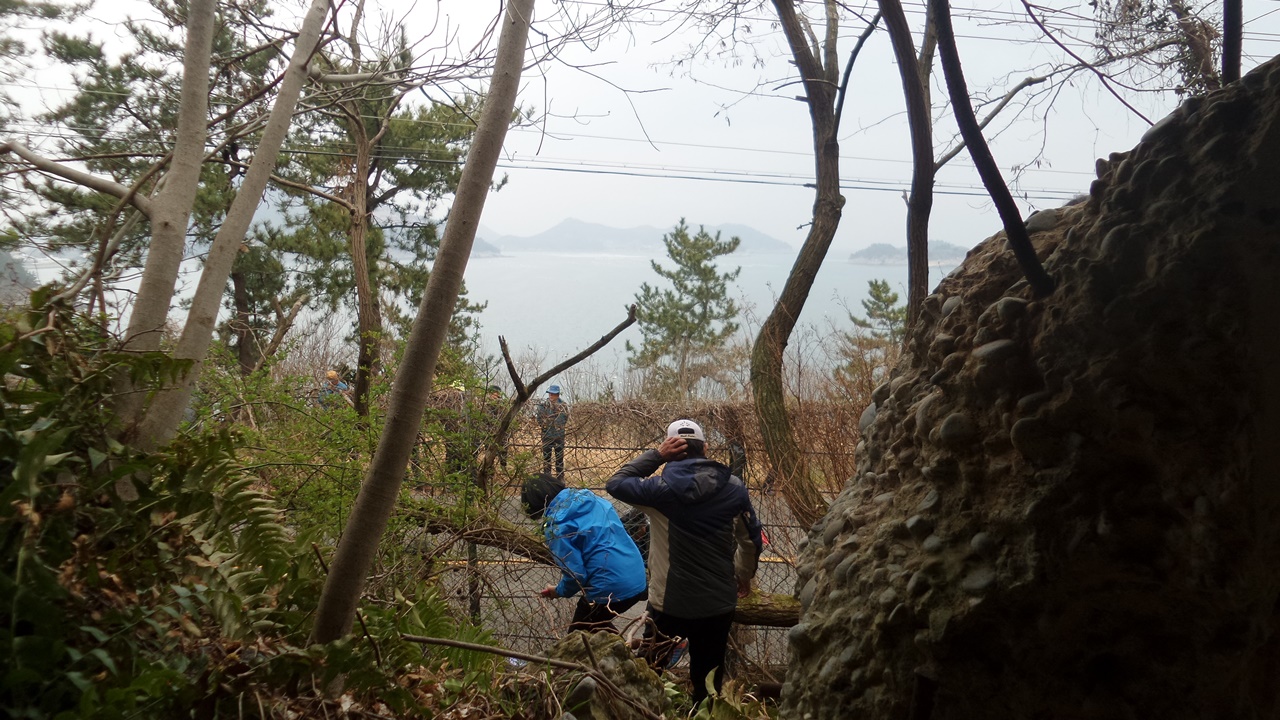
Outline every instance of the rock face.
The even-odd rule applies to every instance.
[[[805,609],[790,636],[792,659],[783,693],[784,718],[1257,718],[1280,716],[1280,478],[1280,63],[1273,60],[1222,92],[1190,100],[1151,129],[1136,148],[1101,161],[1088,200],[1037,224],[1031,239],[1058,288],[1049,298],[1033,298],[1001,234],[986,241],[930,296],[903,360],[865,418],[860,470],[809,536],[801,554],[796,592]]]
[[[548,654],[551,658],[573,662],[596,669],[630,699],[629,703],[598,685],[594,679],[588,676],[577,680],[563,700],[563,707],[576,717],[598,720],[621,720],[646,717],[632,703],[637,704],[653,715],[661,715],[670,709],[662,679],[642,660],[635,656],[619,635],[608,633],[586,633],[577,630],[563,637]]]

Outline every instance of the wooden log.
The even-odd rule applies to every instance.
[[[776,627],[791,627],[799,623],[800,601],[791,595],[781,594],[767,594],[754,592],[747,597],[739,599],[733,621],[745,625]]]

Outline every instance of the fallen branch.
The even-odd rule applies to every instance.
[[[449,647],[498,655],[537,664],[582,672],[590,676],[607,689],[625,701],[644,717],[653,720],[661,720],[660,716],[655,714],[644,705],[622,691],[607,677],[599,671],[582,664],[519,652],[502,648],[448,639],[402,634],[401,639],[408,642]]]

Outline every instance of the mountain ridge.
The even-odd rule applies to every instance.
[[[907,248],[886,243],[875,243],[849,254],[848,263],[864,265],[902,265],[908,262]],[[942,241],[929,241],[929,264],[934,265],[958,265],[968,254],[969,248]]]
[[[478,232],[488,243],[498,246],[502,251],[656,255],[664,252],[662,238],[671,230],[648,226],[620,228],[569,218],[547,230],[528,236],[499,234],[482,225]],[[719,232],[722,239],[738,236],[742,241],[738,251],[745,254],[790,253],[794,251],[793,246],[744,224],[701,225],[689,223],[690,229],[695,232],[700,227],[713,234]]]

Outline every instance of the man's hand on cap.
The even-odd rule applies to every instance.
[[[658,448],[659,453],[665,462],[684,459],[687,455],[687,450],[688,444],[685,439],[677,437],[667,437]]]

